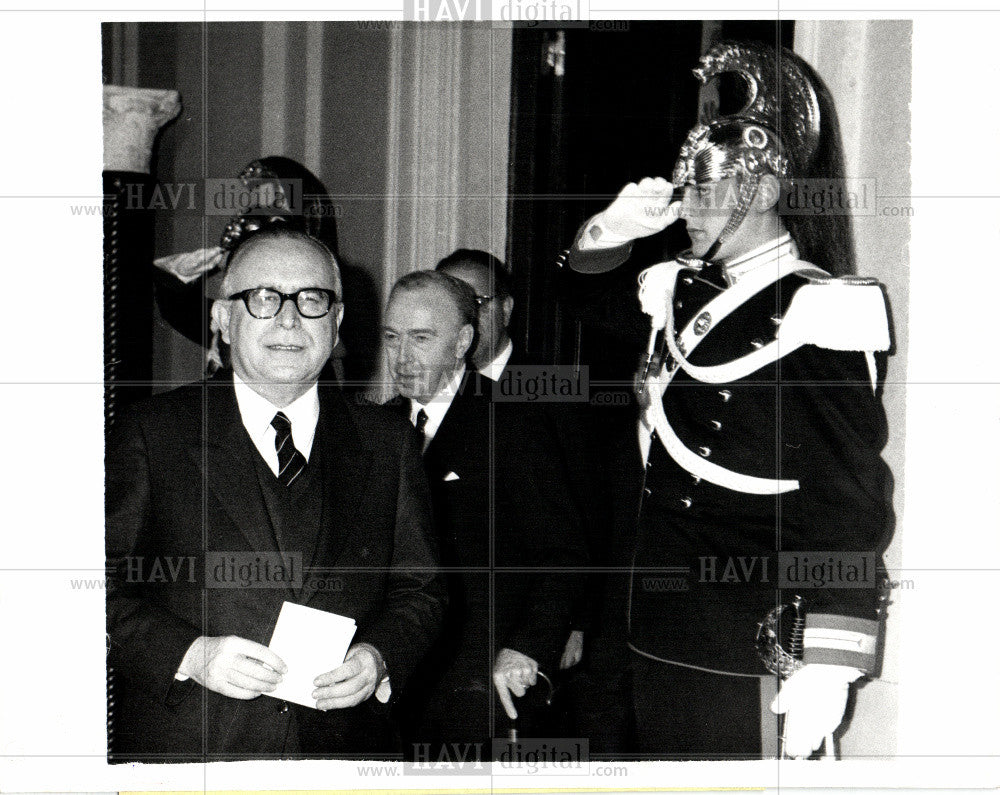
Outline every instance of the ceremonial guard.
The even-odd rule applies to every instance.
[[[788,196],[844,178],[837,121],[830,94],[812,70],[790,51],[743,43],[722,43],[707,52],[695,74],[703,83],[728,71],[743,77],[748,97],[740,111],[692,128],[682,148],[670,183],[660,178],[628,184],[610,206],[585,224],[568,256],[569,267],[581,272],[606,271],[627,259],[632,239],[657,233],[679,218],[686,222],[692,248],[670,261],[650,267],[640,276],[640,302],[652,321],[648,360],[638,379],[642,413],[630,461],[643,470],[638,520],[622,543],[630,573],[625,601],[639,751],[646,757],[735,759],[777,755],[806,757],[823,747],[832,755],[832,734],[842,720],[850,683],[875,669],[880,607],[877,568],[891,532],[890,475],[879,454],[886,441],[886,420],[878,395],[880,367],[890,343],[884,295],[876,281],[854,276],[849,217],[790,215]],[[784,714],[782,752],[778,748],[779,712]],[[776,702],[777,680],[788,677]]]

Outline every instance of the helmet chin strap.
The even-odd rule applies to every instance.
[[[690,267],[695,267],[699,269],[713,260],[721,247],[737,230],[743,222],[756,195],[760,184],[760,175],[756,173],[746,174],[740,181],[739,192],[737,202],[726,224],[710,247],[701,258],[695,258],[685,252],[676,258]]]
[[[750,173],[740,180],[739,195],[735,206],[726,224],[703,257],[699,258],[693,256],[690,249],[675,256],[676,263],[686,268],[701,272],[706,264],[710,263],[723,243],[735,233],[744,220],[757,193],[760,181],[760,174]],[[637,393],[642,394],[655,354],[657,332],[662,326],[663,332],[658,359],[665,362],[668,337],[674,333],[672,328],[668,329],[658,323],[654,316],[645,364]],[[655,266],[640,274],[640,301],[643,294],[644,275],[661,266]],[[673,280],[670,285],[671,294],[673,289]]]

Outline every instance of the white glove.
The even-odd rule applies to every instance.
[[[825,664],[807,664],[789,677],[782,685],[779,693],[770,706],[772,712],[785,715],[783,738],[785,755],[797,758],[806,758],[819,748],[826,736],[832,734],[842,721],[846,705],[849,684],[864,675],[859,669],[848,666]],[[827,752],[832,754],[832,749],[828,747]]]
[[[212,270],[221,263],[224,257],[224,251],[218,247],[211,247],[178,254],[165,256],[154,260],[155,266],[173,275],[186,284],[192,282],[201,275]]]
[[[591,220],[584,235],[586,247],[616,244],[658,233],[678,219],[681,205],[679,201],[671,202],[673,187],[671,183],[661,177],[653,178],[646,177],[637,183],[628,183],[609,206]]]

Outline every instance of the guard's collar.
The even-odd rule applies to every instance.
[[[749,273],[784,258],[798,259],[798,250],[788,232],[732,260],[719,264],[727,286],[732,286]]]

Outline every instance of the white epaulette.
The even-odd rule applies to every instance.
[[[835,278],[818,269],[798,272],[809,281],[796,291],[778,329],[777,340],[798,345],[810,344],[830,350],[871,352],[888,350],[890,346],[888,318],[884,295],[878,281],[869,277],[848,276]]]

